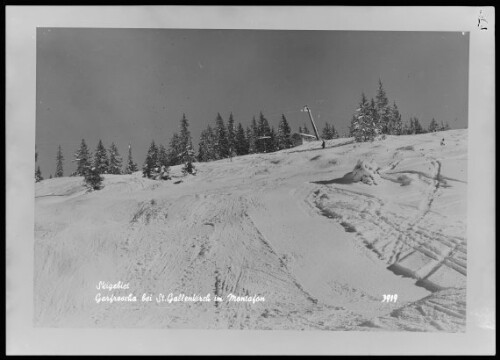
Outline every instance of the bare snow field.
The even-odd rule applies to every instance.
[[[234,329],[299,329],[378,331],[429,331],[464,332],[467,259],[466,232],[467,155],[467,129],[420,135],[393,136],[367,143],[357,143],[345,138],[326,141],[325,150],[318,141],[275,153],[250,155],[206,163],[196,163],[197,175],[182,176],[181,166],[171,167],[172,181],[157,181],[144,178],[140,172],[129,175],[104,175],[104,189],[87,193],[81,177],[55,178],[36,183],[35,214],[35,261],[34,280],[35,325],[45,327],[104,327]],[[151,294],[209,294],[223,297],[223,302],[141,302],[142,293]],[[138,302],[97,303],[94,297],[98,294],[124,296],[134,292]],[[96,290],[100,281],[130,283],[130,290]],[[228,294],[265,297],[263,302],[228,302]],[[397,302],[383,302],[383,295],[397,295]],[[444,136],[445,146],[439,145]]]

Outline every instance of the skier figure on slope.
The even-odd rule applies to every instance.
[[[322,140],[322,148],[325,149],[325,142],[326,141]]]
[[[445,144],[444,140],[446,139],[442,138],[440,145],[442,146],[446,145]]]

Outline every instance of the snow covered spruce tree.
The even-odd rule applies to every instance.
[[[236,154],[240,156],[242,155],[246,155],[248,152],[248,142],[245,133],[245,131],[241,123],[238,123],[237,129],[236,132],[235,139],[236,145],[235,143],[236,150]]]
[[[193,164],[196,160],[195,154],[193,149],[192,142],[191,134],[189,130],[189,123],[184,113],[180,125],[179,147],[180,153],[180,160],[184,165],[183,170],[182,168],[183,173],[195,174],[195,169]]]
[[[35,180],[36,182],[40,182],[40,181],[44,180],[44,179],[41,172],[40,166],[38,166],[36,171],[35,174]]]
[[[441,123],[438,129],[438,131],[445,131],[450,129],[450,127],[447,121],[445,125],[442,120]]]
[[[216,159],[223,159],[229,157],[229,146],[226,126],[219,112],[216,119],[215,138],[216,139],[215,148]]]
[[[197,160],[200,162],[206,162],[210,160],[208,160],[207,149],[207,132],[205,128],[204,130],[202,130],[200,134],[200,138],[198,144],[198,149]]]
[[[418,134],[425,133],[425,131],[424,129],[420,123],[418,118],[416,117],[410,117],[409,128],[409,133],[412,134]]]
[[[160,144],[159,148],[158,146],[158,161],[157,166],[163,166],[168,167],[169,165],[169,161],[167,151],[163,144]]]
[[[102,182],[104,179],[95,165],[87,164],[84,169],[84,180],[85,184],[89,190],[100,190],[102,187]]]
[[[192,148],[192,141],[191,134],[189,130],[189,123],[184,113],[180,123],[179,144],[181,151],[183,152],[187,150],[190,145]]]
[[[338,137],[337,133],[333,125],[330,125],[327,121],[322,131],[322,138],[326,140],[334,139],[334,138]]]
[[[90,164],[91,154],[90,154],[87,146],[84,139],[82,139],[80,146],[80,148],[75,152],[73,161],[76,162],[77,167],[76,171],[76,175],[79,176],[84,176],[85,170],[86,169],[87,169]]]
[[[211,161],[215,159],[215,138],[214,133],[212,128],[209,124],[206,129],[201,132],[199,143],[198,157],[198,161],[203,162]]]
[[[170,175],[169,162],[168,154],[166,148],[161,144],[159,147],[158,153],[157,166],[158,167],[160,171],[159,175],[159,179],[163,180],[167,180],[170,179]]]
[[[125,172],[125,173],[130,174],[134,172],[138,171],[138,167],[136,163],[133,161],[132,154],[131,146],[129,143],[128,150],[128,155],[127,166]]]
[[[371,118],[373,122],[373,138],[382,133],[382,128],[383,124],[381,119],[377,110],[376,104],[373,98],[371,98],[370,102],[370,106]]]
[[[433,117],[429,125],[428,130],[430,132],[436,132],[438,129],[438,124],[434,118]]]
[[[109,161],[108,157],[107,152],[101,140],[99,140],[98,144],[95,151],[94,156],[93,167],[95,167],[95,171],[96,171],[100,174],[106,174],[108,171],[109,165]]]
[[[143,177],[151,178],[154,174],[155,170],[158,166],[158,149],[154,141],[154,139],[151,143],[146,156],[145,162],[142,169],[143,173]]]
[[[228,121],[227,129],[228,147],[228,153],[229,157],[233,157],[237,155],[236,150],[236,130],[235,128],[233,115],[231,112]]]
[[[260,112],[259,117],[257,128],[257,135],[256,148],[259,153],[265,152],[269,152],[271,145],[269,139],[263,138],[261,137],[267,137],[271,135],[271,129],[268,120],[264,116],[262,112]]]
[[[375,107],[376,111],[376,115],[375,122],[379,123],[381,134],[389,134],[390,110],[389,102],[381,80],[379,78],[378,86],[378,90],[377,90]]]
[[[182,162],[181,157],[181,152],[182,152],[181,148],[180,137],[178,133],[174,133],[171,138],[171,139],[169,143],[168,155],[169,161],[169,166],[174,166],[179,164]]]
[[[270,139],[268,139],[269,146],[268,151],[269,152],[273,152],[278,150],[278,140],[277,133],[274,128],[274,126],[272,126],[270,132]]]
[[[371,103],[367,99],[364,93],[362,93],[362,97],[357,110],[351,121],[350,136],[354,137],[356,141],[361,142],[373,140],[375,138],[377,131],[377,124],[375,123],[373,107]]]
[[[400,135],[403,133],[403,129],[402,118],[398,108],[395,102],[394,102],[392,106],[390,108],[389,117],[389,121],[387,125],[387,133],[391,135]]]
[[[108,151],[109,153],[109,163],[107,171],[107,173],[112,174],[121,174],[122,160],[121,156],[119,155],[118,150],[113,141]]]
[[[248,144],[248,154],[252,154],[257,152],[257,144],[256,140],[258,135],[258,131],[257,124],[255,117],[254,116],[250,125],[247,129],[246,132],[246,136]]]
[[[192,163],[196,161],[194,149],[193,151],[191,144],[189,144],[184,154],[184,166],[181,171],[185,174],[190,174],[194,175],[196,173],[194,164]]]
[[[291,133],[291,129],[286,118],[284,114],[282,114],[281,119],[278,125],[277,139],[278,145],[278,150],[290,148],[292,146]]]
[[[57,162],[56,167],[55,177],[62,177],[63,175],[63,165],[64,157],[63,157],[61,145],[59,145],[57,154],[56,159]]]

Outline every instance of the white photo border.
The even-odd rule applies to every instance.
[[[239,6],[6,6],[6,183],[7,191],[6,286],[7,354],[114,354],[141,354],[145,355],[166,354],[305,354],[396,355],[423,354],[443,355],[494,354],[495,350],[495,121],[495,9],[491,7],[423,7]],[[269,331],[245,330],[65,329],[34,328],[33,323],[34,214],[34,186],[33,182],[35,139],[36,27],[166,28],[245,29],[416,31],[462,31],[470,33],[468,135],[468,225],[467,328],[464,334],[388,332]],[[488,29],[481,29],[478,25],[480,10],[487,21]]]

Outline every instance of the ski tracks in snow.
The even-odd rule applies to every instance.
[[[374,253],[388,265],[390,269],[399,274],[412,277],[420,281],[417,283],[432,291],[449,287],[465,287],[466,263],[465,239],[460,237],[447,235],[440,230],[440,214],[432,211],[432,205],[435,199],[439,194],[440,182],[440,162],[432,158],[431,163],[435,171],[432,177],[433,181],[426,190],[427,194],[421,202],[417,209],[410,209],[406,206],[395,203],[390,204],[381,199],[360,191],[355,191],[346,187],[334,186],[327,186],[319,187],[310,194],[308,202],[322,214],[340,223],[346,230],[356,233],[356,237],[360,238],[366,247]],[[432,276],[437,271],[445,272],[447,276],[437,278]]]

